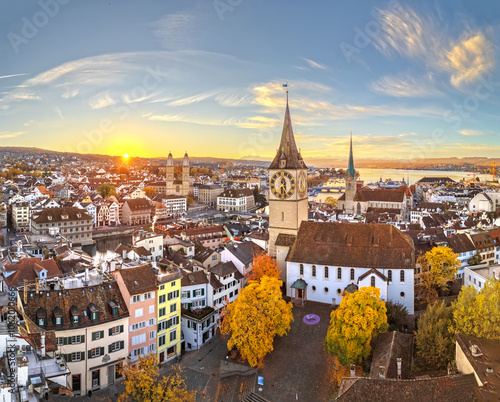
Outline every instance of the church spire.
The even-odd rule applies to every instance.
[[[355,171],[353,159],[352,140],[352,132],[351,130],[350,139],[350,149],[348,167],[346,173],[347,177],[348,176],[350,175],[353,179],[355,176]]]
[[[286,93],[286,107],[284,120],[280,144],[276,155],[269,168],[274,169],[290,168],[291,169],[307,168],[297,148],[293,132],[288,101],[288,90]]]

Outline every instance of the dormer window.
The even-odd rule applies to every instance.
[[[37,325],[41,327],[45,327],[47,324],[47,317],[46,310],[40,307],[37,311],[36,314],[36,321]]]
[[[76,306],[73,306],[70,308],[71,322],[73,325],[77,325],[81,323],[81,314],[79,310]]]
[[[90,305],[89,303],[88,309],[90,313],[90,317],[93,322],[97,321],[98,317],[98,310],[95,304],[91,303]]]
[[[47,216],[47,218],[50,222],[52,220],[52,216],[48,215],[50,216]]]
[[[79,213],[76,214],[77,218],[81,218],[81,214]]]
[[[69,219],[69,216],[65,214],[63,215],[61,215],[61,219],[65,220]]]
[[[111,300],[108,304],[111,309],[111,310],[113,317],[119,316],[118,315],[119,306],[115,303],[112,301]]]
[[[57,306],[56,306],[53,311],[54,318],[53,319],[54,325],[57,327],[59,327],[63,325],[63,312],[61,308]]]

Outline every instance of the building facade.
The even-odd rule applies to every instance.
[[[133,363],[137,362],[138,358],[150,354],[156,354],[157,333],[157,317],[156,276],[152,269],[147,265],[122,269],[115,272],[115,277],[130,315],[129,322],[129,340],[128,338],[129,361]]]
[[[380,289],[381,299],[403,304],[410,314],[414,314],[414,285],[415,251],[412,239],[391,225],[375,224],[364,224],[303,222],[296,239],[287,256],[287,274],[286,287],[288,296],[301,300],[307,300],[336,305],[340,303],[346,292],[353,292],[361,287],[372,286]]]
[[[92,217],[83,210],[76,207],[62,207],[60,208],[48,208],[41,211],[39,215],[34,215],[31,221],[31,232],[36,235],[48,235],[59,234],[70,242],[85,245],[93,243],[92,236]]]
[[[182,339],[181,332],[181,281],[182,275],[180,269],[175,267],[170,267],[165,269],[160,269],[157,275],[157,350],[159,362],[162,363],[173,359],[181,354],[181,343]]]

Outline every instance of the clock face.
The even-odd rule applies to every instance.
[[[300,171],[298,177],[298,186],[297,184],[298,190],[298,196],[302,198],[306,196],[307,192],[307,176],[306,172],[302,171]]]
[[[279,171],[274,174],[271,178],[270,185],[271,190],[274,196],[280,199],[286,199],[292,196],[295,190],[295,181],[291,173],[284,171]]]

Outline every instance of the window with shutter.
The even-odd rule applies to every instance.
[[[204,288],[202,288],[201,291],[201,295],[204,296]]]

